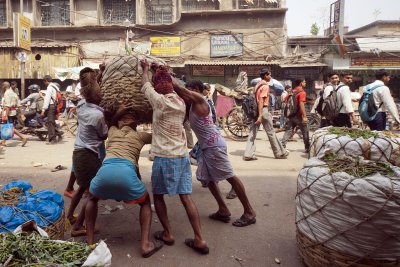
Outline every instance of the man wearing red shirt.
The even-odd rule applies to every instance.
[[[304,103],[306,102],[306,92],[304,91],[306,84],[305,79],[300,79],[295,81],[296,88],[293,89],[292,94],[296,96],[296,102],[298,106],[297,113],[295,116],[288,118],[288,122],[286,126],[285,133],[283,137],[282,143],[285,148],[288,140],[291,135],[294,128],[297,127],[301,130],[305,147],[305,153],[309,153],[310,144],[309,137],[309,133],[307,124],[308,122]],[[289,94],[286,98],[286,102],[289,96]]]

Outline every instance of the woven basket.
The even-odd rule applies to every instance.
[[[304,264],[309,267],[376,267],[386,267],[400,266],[400,260],[396,261],[381,261],[372,259],[355,257],[356,256],[349,255],[330,249],[319,243],[313,241],[305,235],[298,229],[297,229],[296,233],[299,252]]]
[[[64,240],[65,224],[65,215],[64,211],[63,211],[60,217],[56,222],[52,223],[47,227],[43,230],[46,231],[49,236],[50,239],[57,240]]]
[[[100,106],[106,111],[113,114],[118,108],[119,104],[124,103],[132,107],[132,111],[137,115],[138,124],[152,122],[152,109],[150,104],[145,95],[141,92],[143,71],[140,65],[140,61],[145,56],[119,56],[107,63],[104,71],[102,74],[102,79],[100,85],[102,95],[102,99]],[[146,57],[149,62],[155,62],[161,66],[166,63],[156,58]]]

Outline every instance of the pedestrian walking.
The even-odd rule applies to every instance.
[[[231,213],[223,199],[218,184],[219,181],[227,180],[232,186],[243,206],[244,211],[241,217],[232,223],[234,226],[241,227],[247,226],[256,223],[256,214],[251,205],[247,197],[244,186],[240,180],[235,174],[228,157],[226,143],[216,125],[213,123],[211,110],[208,104],[202,95],[203,85],[201,81],[192,81],[191,91],[181,86],[177,80],[174,80],[174,88],[177,93],[185,102],[188,107],[188,115],[190,123],[200,145],[200,153],[198,159],[198,167],[196,173],[197,179],[203,183],[207,184],[210,191],[216,200],[219,206],[218,211],[209,215],[210,219],[221,221],[226,223],[230,221],[231,217]]]
[[[376,81],[368,85],[364,88],[364,92],[371,88],[375,87],[372,93],[375,104],[378,108],[377,113],[375,117],[372,121],[367,122],[367,124],[371,130],[382,131],[386,129],[387,119],[387,111],[392,115],[394,119],[398,124],[400,123],[398,110],[391,94],[390,90],[387,86],[390,80],[390,76],[388,72],[382,69],[376,72],[375,75]]]
[[[15,81],[11,81],[10,84],[11,87],[14,92],[17,96],[19,98],[20,98],[20,94],[19,90],[17,86],[17,82]]]
[[[295,88],[286,96],[285,100],[285,104],[286,108],[294,108],[295,110],[294,115],[286,119],[288,120],[285,129],[285,133],[282,140],[282,144],[286,149],[286,145],[293,132],[295,131],[296,127],[300,129],[302,133],[305,149],[305,153],[309,153],[310,145],[309,134],[308,125],[307,127],[308,120],[306,111],[305,107],[306,97],[305,86],[306,88],[306,83],[305,79],[299,79],[295,81]],[[295,98],[292,103],[296,105],[295,107],[291,107],[291,103],[288,103],[290,97]]]
[[[276,159],[286,159],[289,153],[283,146],[281,142],[277,138],[275,131],[273,127],[272,116],[268,110],[269,102],[270,91],[269,86],[269,82],[272,78],[269,70],[265,68],[260,71],[261,80],[255,87],[255,91],[256,99],[258,106],[258,118],[254,121],[251,122],[249,136],[247,142],[246,147],[243,158],[244,161],[257,160],[255,153],[256,150],[255,141],[260,124],[262,124],[264,129],[266,132],[274,155]]]
[[[46,115],[47,117],[46,126],[48,130],[48,144],[54,144],[58,141],[56,140],[58,131],[56,128],[56,108],[55,104],[57,92],[59,90],[58,86],[54,83],[52,81],[52,77],[48,75],[46,75],[43,79],[45,85],[47,89],[45,94],[44,101],[42,109],[41,116],[43,119]]]
[[[331,119],[331,125],[338,127],[343,127],[352,128],[352,122],[357,125],[358,120],[355,116],[351,98],[351,92],[349,86],[352,82],[353,76],[350,72],[345,72],[340,75],[341,80],[335,89],[332,85],[324,89],[324,99],[330,97],[334,90],[336,93],[336,107],[335,107],[338,112],[337,116]]]
[[[2,86],[4,91],[4,95],[2,99],[3,112],[2,117],[2,123],[6,123],[8,122],[13,124],[17,123],[18,119],[17,116],[20,116],[22,121],[26,120],[25,119],[22,109],[20,108],[20,104],[18,96],[15,93],[8,82],[3,82]],[[21,134],[18,130],[14,129],[14,133],[20,138],[22,143],[23,148],[26,144],[28,140],[25,136]],[[6,140],[2,140],[2,145],[6,147]],[[18,114],[17,112],[18,109]]]
[[[181,201],[184,206],[194,232],[194,238],[189,238],[185,240],[185,244],[197,252],[204,254],[209,254],[209,249],[202,235],[200,220],[197,208],[191,197],[192,189],[192,183],[191,168],[186,145],[186,138],[183,126],[186,114],[186,106],[184,100],[174,93],[171,77],[166,69],[159,67],[153,75],[152,79],[154,86],[150,83],[148,75],[149,69],[149,64],[145,58],[141,63],[143,70],[142,86],[142,91],[149,101],[153,108],[153,132],[151,150],[154,159],[151,178],[155,210],[164,230],[156,232],[154,235],[156,239],[163,241],[167,245],[173,245],[175,241],[168,217],[166,205],[164,199],[165,193],[170,196],[179,195]]]

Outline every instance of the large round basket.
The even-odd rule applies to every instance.
[[[297,229],[296,233],[297,237],[297,241],[299,252],[304,264],[308,267],[376,267],[387,267],[400,266],[400,261],[383,261],[366,258],[362,258],[342,253],[328,248],[322,244],[313,241],[305,235],[298,229]]]
[[[52,223],[47,227],[44,229],[47,233],[48,234],[50,239],[57,240],[62,240],[64,239],[65,225],[65,215],[64,211],[63,211],[60,217],[56,222]]]

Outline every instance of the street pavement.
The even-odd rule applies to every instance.
[[[243,162],[242,157],[246,143],[227,139],[229,156],[235,170],[245,186],[249,198],[257,214],[257,223],[248,227],[238,228],[231,225],[209,219],[207,215],[217,210],[217,204],[208,189],[202,187],[193,175],[193,197],[198,208],[201,219],[203,234],[210,248],[210,255],[201,256],[184,245],[184,239],[194,236],[184,209],[177,196],[172,198],[166,197],[168,212],[176,241],[174,246],[165,246],[149,259],[142,259],[140,252],[139,206],[109,201],[100,201],[97,226],[101,232],[95,238],[105,240],[113,255],[112,266],[266,266],[302,266],[297,250],[295,234],[295,200],[297,175],[307,158],[304,152],[303,142],[296,135],[296,142],[289,142],[287,146],[290,152],[288,160],[274,159],[265,131],[259,131],[257,141],[257,161]],[[48,145],[31,136],[26,147],[21,147],[18,139],[8,141],[8,145],[0,154],[0,186],[15,179],[23,179],[31,182],[36,190],[51,189],[62,194],[69,178],[74,138],[67,134],[60,144]],[[150,175],[152,162],[147,159],[150,145],[143,148],[139,164],[143,180],[151,193]],[[234,219],[240,217],[243,211],[238,199],[226,200]],[[153,213],[152,232],[163,229],[155,213]],[[221,190],[225,195],[231,188],[228,182],[220,182]],[[50,171],[58,165],[68,166],[67,170],[52,172]],[[66,208],[69,208],[69,199],[65,199]],[[196,167],[192,166],[193,174],[195,174]],[[84,241],[83,237],[74,240]],[[277,135],[282,138],[283,133]],[[275,262],[279,258],[280,264]]]

